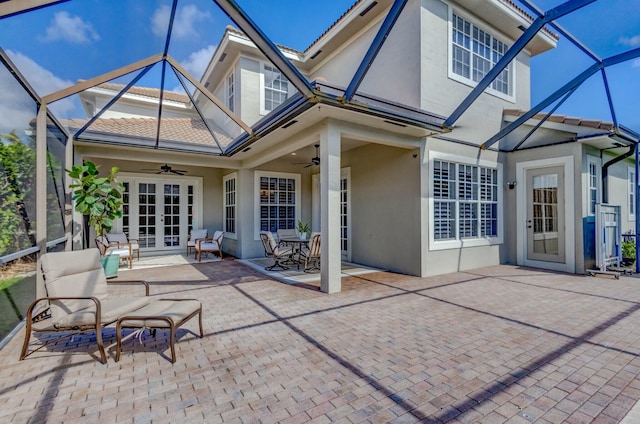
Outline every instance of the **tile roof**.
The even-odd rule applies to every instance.
[[[160,89],[147,87],[133,86],[126,93],[157,99],[160,97]],[[166,100],[188,104],[191,104],[189,97],[185,94],[172,91],[165,89],[163,96],[164,100]],[[124,84],[110,83],[102,83],[96,87],[112,91],[119,92],[126,87]]]
[[[361,3],[367,0],[357,0],[332,24],[318,37],[304,50],[304,53],[308,52],[313,46],[317,43],[329,32],[335,27],[355,8]],[[528,13],[511,0],[498,0],[498,1],[517,12],[523,18],[530,22],[534,22],[534,17]],[[559,36],[551,31],[545,26],[542,30],[552,37],[556,40],[558,40]]]
[[[160,140],[173,141],[218,147],[213,137],[202,120],[190,118],[162,118],[160,129]],[[157,131],[157,118],[98,118],[86,131],[105,133],[121,136],[129,136],[138,138],[155,139]],[[213,130],[218,141],[223,148],[231,143],[232,138],[219,127],[214,125]],[[88,119],[70,119],[62,122],[70,127],[79,129],[87,123]]]
[[[614,130],[614,124],[611,122],[586,119],[578,117],[571,117],[564,115],[558,115],[554,114],[549,117],[547,121],[550,122],[560,123],[575,126],[580,126],[609,131]],[[527,111],[516,109],[506,109],[502,112],[505,115],[518,117],[524,115]],[[531,119],[542,120],[546,115],[546,113],[538,113]]]

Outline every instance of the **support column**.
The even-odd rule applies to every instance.
[[[36,241],[37,245],[40,249],[39,256],[47,252],[47,148],[47,108],[46,104],[40,104],[37,115],[36,122],[36,194],[35,198],[36,208]],[[36,297],[39,298],[45,296],[44,283],[39,277],[36,286]],[[41,274],[37,273],[38,277]]]
[[[340,133],[333,122],[329,119],[325,123],[320,135],[320,151],[321,227],[321,291],[327,293],[341,292],[341,260],[340,235]]]
[[[65,175],[65,184],[64,191],[65,195],[64,212],[64,216],[65,236],[67,237],[67,241],[65,245],[65,251],[73,250],[74,241],[73,226],[73,214],[74,208],[71,200],[72,194],[70,187],[71,182],[71,178]],[[67,138],[67,141],[65,147],[65,169],[71,169],[73,165],[73,139],[71,135]]]

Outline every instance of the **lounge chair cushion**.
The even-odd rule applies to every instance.
[[[101,301],[101,323],[106,324],[114,322],[120,317],[133,312],[144,307],[150,303],[150,298],[145,296],[136,297],[136,296],[128,297],[112,298]],[[95,324],[96,320],[95,315],[96,307],[91,307],[66,315],[59,319],[54,321],[54,325],[58,327],[81,325],[88,325]]]
[[[192,230],[191,233],[190,239],[188,242],[190,246],[195,246],[196,244],[196,240],[201,239],[205,239],[207,236],[207,230],[205,229],[202,229],[198,230]]]
[[[125,233],[107,233],[106,236],[109,242],[112,243],[129,243],[129,241]]]
[[[164,316],[170,318],[176,325],[201,307],[201,303],[197,300],[166,301],[162,300],[151,302],[144,308],[127,315],[141,317]],[[129,320],[124,319],[120,324],[124,327],[135,327],[162,328],[170,327],[165,320],[155,320],[151,319],[139,320]]]
[[[48,297],[95,297],[103,301],[107,296],[107,281],[100,260],[100,254],[98,249],[87,249],[82,251],[64,252],[54,252],[42,256],[41,266]],[[62,300],[51,302],[51,312],[54,323],[68,315],[95,305],[91,300]]]

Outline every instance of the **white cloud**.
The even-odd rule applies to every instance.
[[[45,95],[73,85],[73,81],[65,80],[56,76],[50,71],[41,66],[32,59],[20,53],[9,50],[7,52],[12,61],[40,96]]]
[[[195,28],[197,23],[211,19],[210,13],[199,9],[194,5],[188,5],[177,10],[172,30],[172,36],[181,39],[185,39],[191,37],[198,37],[198,33]],[[165,37],[167,32],[171,10],[169,6],[164,5],[157,8],[151,17],[152,31],[155,35]]]
[[[91,24],[86,22],[78,16],[72,16],[67,12],[59,12],[54,15],[54,19],[46,30],[46,35],[40,39],[43,41],[50,42],[62,40],[77,44],[88,44],[101,38]]]
[[[4,92],[0,105],[0,132],[8,132],[14,129],[21,130],[28,128],[30,121],[36,117],[35,103],[9,73],[3,72],[0,75],[0,91]],[[61,79],[26,56],[21,53],[7,50],[8,55],[20,72],[40,96],[74,85],[72,81]],[[74,109],[74,101],[68,98],[51,104],[51,109],[57,117],[65,118],[70,111]]]
[[[188,59],[181,62],[181,65],[188,71],[197,79],[200,80],[210,61],[215,51],[216,46],[210,45],[202,49],[194,52],[189,55]]]
[[[640,35],[634,35],[636,36],[628,37],[622,37],[618,40],[621,44],[629,46],[634,47],[640,46]]]

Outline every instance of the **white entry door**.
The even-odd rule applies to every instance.
[[[576,269],[575,230],[574,216],[576,203],[573,199],[574,189],[574,157],[566,156],[516,163],[517,192],[516,218],[517,264],[573,273]]]
[[[125,206],[121,226],[123,231],[133,238],[138,238],[141,249],[158,250],[178,249],[185,247],[188,236],[192,228],[200,226],[199,211],[196,195],[199,190],[196,183],[191,181],[169,180],[142,178],[128,179],[122,178],[125,185]]]
[[[565,242],[564,201],[565,197],[564,184],[564,170],[562,166],[527,170],[527,260],[535,260],[565,263]]]

